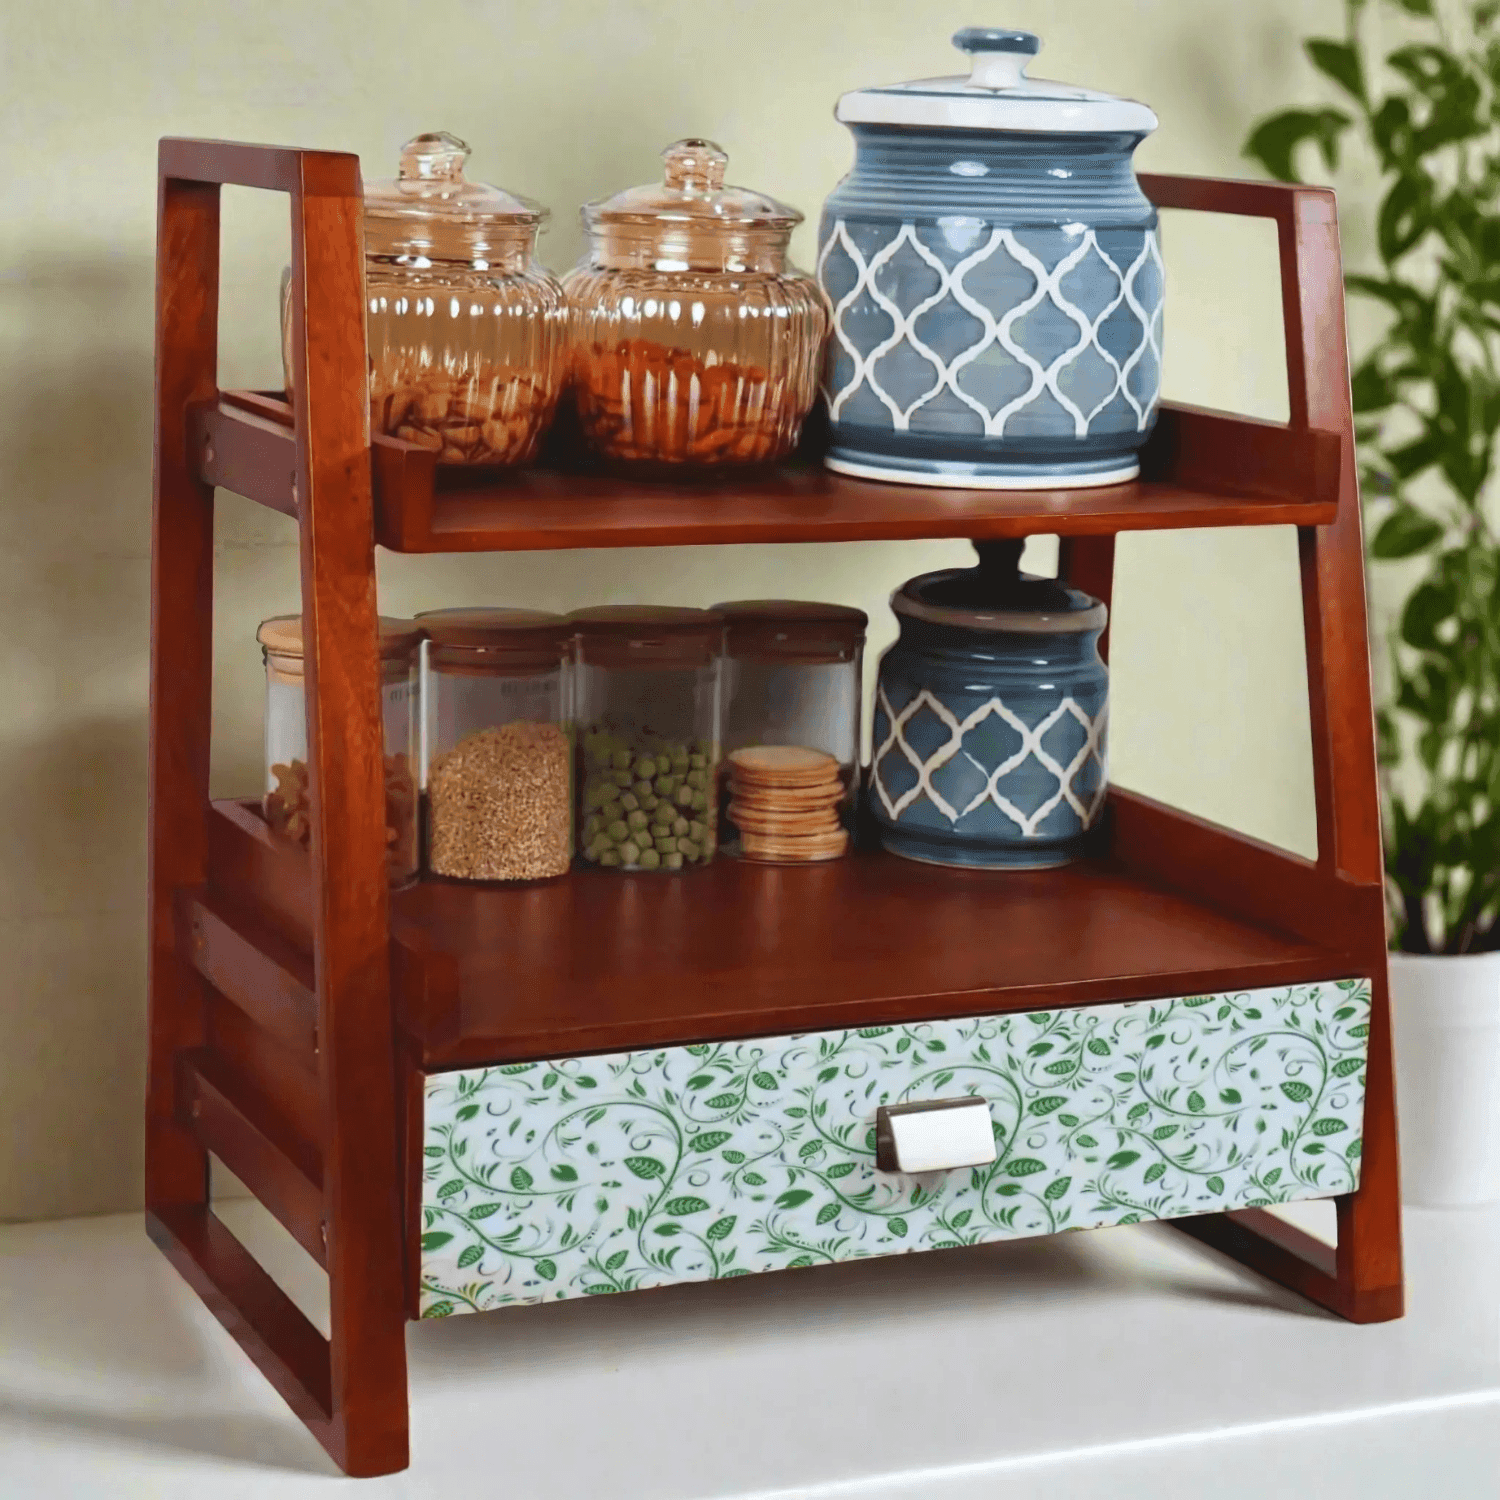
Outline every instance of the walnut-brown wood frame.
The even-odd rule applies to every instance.
[[[618,481],[573,463],[488,483],[439,481],[426,454],[383,436],[366,447],[360,176],[352,155],[168,139],[161,144],[153,593],[147,1224],[156,1241],[335,1459],[350,1474],[390,1473],[408,1462],[404,1322],[413,1312],[422,1072],[478,1062],[1167,994],[1363,974],[1374,984],[1361,1188],[1338,1201],[1338,1246],[1331,1250],[1259,1210],[1177,1221],[1179,1228],[1356,1323],[1400,1316],[1402,1271],[1379,836],[1359,514],[1334,201],[1326,190],[1149,176],[1141,183],[1160,207],[1262,216],[1278,224],[1290,403],[1288,424],[1167,406],[1136,484],[1076,493],[953,493],[844,480],[803,462],[762,477],[694,488]],[[1299,532],[1318,837],[1317,860],[1303,860],[1122,790],[1112,791],[1099,857],[1062,871],[998,877],[935,871],[867,852],[835,866],[788,872],[725,864],[689,878],[714,948],[669,942],[634,988],[587,954],[557,979],[557,951],[607,950],[620,881],[525,891],[425,883],[387,898],[372,545],[432,551],[1059,533],[1064,574],[1108,601],[1118,530],[1293,523]],[[295,518],[300,530],[313,826],[311,855],[275,840],[250,804],[209,803],[214,486],[228,487]],[[291,196],[294,398],[219,391],[216,376],[220,184],[280,190]],[[208,1153],[220,1155],[329,1274],[332,1337],[325,1339],[212,1213]],[[850,918],[900,908],[989,934],[869,955],[828,935],[898,925]],[[780,976],[775,1004],[756,975]]]

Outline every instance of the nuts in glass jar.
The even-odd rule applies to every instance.
[[[579,419],[592,446],[609,458],[677,464],[759,463],[782,457],[796,441],[807,395],[788,379],[774,385],[765,369],[721,360],[713,351],[703,360],[684,349],[667,347],[645,338],[629,338],[610,349],[585,349],[578,354],[574,376]]]
[[[386,434],[436,453],[441,464],[512,465],[532,460],[552,418],[557,390],[526,372],[502,366],[455,373],[439,369],[398,369],[385,375],[377,369],[371,380],[371,431]]]
[[[416,788],[406,757],[401,755],[384,756],[387,864],[392,879],[403,879],[416,871]],[[263,798],[263,812],[271,829],[305,847],[310,844],[311,820],[309,772],[305,760],[297,759],[270,767],[278,785]]]

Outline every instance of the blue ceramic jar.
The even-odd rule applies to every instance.
[[[1138,452],[1154,423],[1160,388],[1163,282],[1157,214],[1135,180],[1131,153],[1158,122],[1144,104],[1025,76],[1040,43],[1030,33],[968,28],[953,39],[973,59],[970,76],[925,80],[844,94],[835,114],[855,135],[856,163],[825,203],[819,234],[818,277],[835,311],[825,379],[832,428],[828,467],[851,474],[930,485],[1006,488],[1067,488],[1125,482],[1138,474]]]
[[[1082,853],[1103,807],[1107,784],[1108,673],[1097,646],[1107,618],[1104,604],[1064,584],[1018,572],[1023,542],[978,543],[979,567],[919,575],[892,596],[900,637],[879,663],[868,799],[884,848],[910,858],[945,865],[1038,869],[1064,863]]]

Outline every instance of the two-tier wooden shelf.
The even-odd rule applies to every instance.
[[[1141,179],[1160,207],[1269,217],[1278,223],[1291,414],[1285,425],[1177,406],[1164,408],[1137,484],[1062,493],[951,492],[877,484],[827,474],[811,454],[762,478],[699,488],[618,481],[566,464],[489,482],[438,483],[430,454],[381,436],[368,446],[358,159],[340,154],[169,139],[161,144],[152,667],[150,1037],[146,1195],[149,1232],[335,1459],[351,1474],[387,1473],[407,1464],[406,1320],[415,1313],[422,1085],[427,1074],[481,1065],[1367,977],[1372,983],[1361,1185],[1339,1200],[1336,1251],[1256,1208],[1178,1220],[1179,1227],[1357,1323],[1400,1316],[1402,1289],[1379,830],[1359,516],[1334,200],[1323,190],[1164,177]],[[1108,601],[1118,531],[1277,524],[1299,528],[1319,855],[1304,861],[1120,789],[1110,794],[1105,855],[1058,870],[997,875],[940,870],[866,852],[826,866],[786,870],[722,861],[693,876],[570,880],[516,890],[427,882],[387,895],[373,547],[423,552],[1060,534],[1064,575]],[[253,804],[209,802],[214,488],[231,489],[294,518],[300,533],[314,831],[310,854],[274,839]],[[291,195],[295,400],[217,388],[219,185],[279,190]],[[212,1212],[208,1155],[217,1154],[328,1271],[332,1338],[324,1339]]]

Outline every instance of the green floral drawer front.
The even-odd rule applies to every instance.
[[[1358,1183],[1370,990],[1366,980],[608,1055],[432,1075],[427,1081],[421,1284],[423,1316],[689,1281],[1345,1193]],[[917,1176],[877,1172],[873,1124],[878,1105],[971,1094],[988,1100],[998,1150],[993,1165]]]

